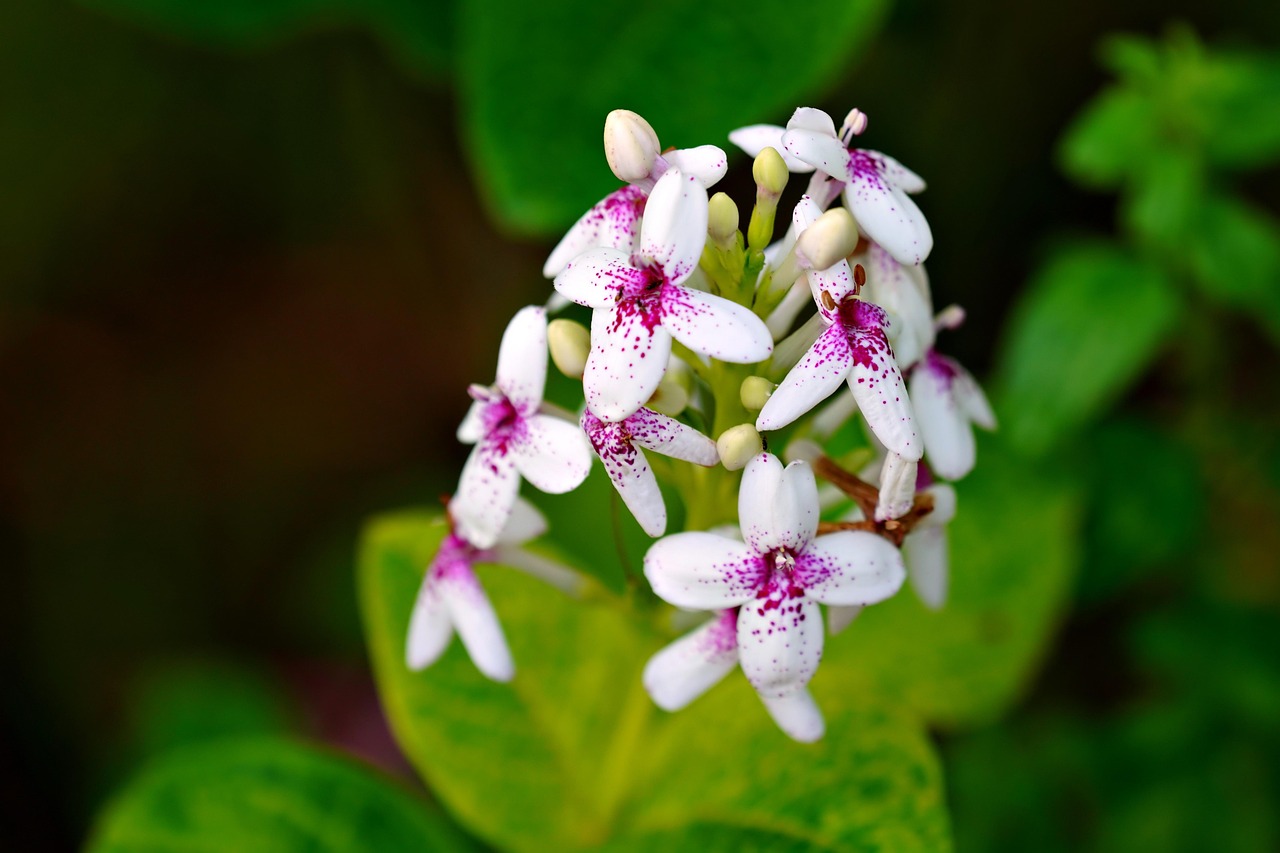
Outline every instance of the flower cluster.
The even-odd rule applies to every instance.
[[[547,531],[541,515],[518,496],[521,478],[545,493],[566,493],[585,481],[594,455],[644,532],[658,538],[644,558],[644,575],[658,601],[710,614],[702,625],[654,654],[640,677],[656,703],[671,712],[685,706],[739,666],[781,729],[801,742],[821,738],[824,720],[807,687],[821,660],[825,622],[834,634],[864,607],[894,596],[908,577],[926,606],[943,607],[948,584],[946,525],[956,513],[956,491],[946,482],[963,478],[976,462],[972,424],[994,429],[994,414],[971,374],[935,349],[937,333],[964,321],[956,305],[935,314],[923,266],[933,235],[911,195],[925,189],[923,180],[887,155],[853,146],[868,125],[865,114],[852,110],[839,128],[822,110],[800,108],[785,127],[758,125],[733,131],[728,138],[755,159],[756,200],[745,236],[739,229],[738,209],[726,195],[707,193],[726,173],[728,158],[716,145],[663,151],[652,127],[636,113],[617,109],[606,118],[605,159],[623,185],[587,211],[555,248],[543,269],[555,290],[546,307],[526,306],[510,322],[500,344],[495,384],[470,386],[473,403],[457,433],[474,446],[446,512],[451,528],[426,574],[412,614],[406,654],[410,668],[425,668],[443,653],[455,629],[480,672],[498,681],[512,678],[515,667],[496,617],[472,569],[484,561],[523,569],[569,591],[576,587],[576,574],[520,546]],[[548,354],[563,373],[582,382],[583,406],[576,415],[543,401]],[[672,477],[686,511],[686,530],[667,534],[668,516],[658,475],[684,463],[705,469],[702,475]],[[866,430],[866,450],[831,459],[822,445],[858,414]],[[791,172],[812,175],[781,238],[773,241],[778,206]],[[589,329],[569,317],[548,321],[548,312],[590,311]],[[737,487],[737,521],[720,496]],[[836,503],[820,501],[818,478],[828,482]],[[655,469],[645,450],[675,459]]]

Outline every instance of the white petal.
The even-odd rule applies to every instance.
[[[826,613],[828,633],[833,636],[843,632],[860,615],[864,608],[860,605],[851,605],[849,606],[829,606]]]
[[[890,451],[880,471],[880,485],[875,520],[881,522],[902,517],[911,509],[915,496],[918,465],[916,461],[907,460]]]
[[[756,427],[761,431],[778,429],[791,423],[831,395],[848,375],[854,364],[853,354],[842,326],[836,325],[828,328],[819,338],[800,361],[794,366],[771,396],[757,418]]]
[[[796,230],[797,236],[802,233],[822,216],[823,211],[812,197],[806,194],[801,197],[793,209],[792,216],[792,223]]]
[[[696,178],[704,188],[712,187],[727,173],[727,156],[721,148],[713,145],[703,145],[694,148],[669,151],[661,155],[668,165]]]
[[[608,195],[579,219],[555,248],[544,265],[543,274],[546,278],[554,278],[577,256],[592,248],[605,247],[620,249],[629,255],[634,250],[647,197],[644,191],[634,186],[625,186]]]
[[[905,383],[883,330],[884,316],[882,308],[860,301],[851,301],[842,307],[842,319],[850,320],[845,327],[853,355],[853,365],[848,376],[848,384],[870,429],[887,449],[911,461],[917,461],[922,457],[923,444],[917,435],[912,405]]]
[[[533,409],[541,402],[545,384],[547,364],[547,325],[545,309],[539,306],[528,306],[519,310],[509,323],[502,337],[498,358],[496,385],[518,409]]]
[[[918,527],[944,526],[952,521],[956,515],[957,501],[955,489],[951,485],[944,483],[937,483],[924,490],[924,493],[930,495],[934,502],[934,508],[930,513],[922,518]]]
[[[918,175],[904,166],[897,160],[881,152],[869,151],[869,153],[879,158],[881,162],[882,174],[892,183],[905,192],[914,194],[923,191],[926,186],[924,180]]]
[[[795,110],[788,122],[787,130],[805,129],[826,135],[835,139],[838,135],[834,122],[830,115],[820,109],[807,107],[800,107]]]
[[[499,545],[519,545],[545,534],[548,529],[547,521],[540,511],[527,500],[517,497],[510,516],[495,543]]]
[[[841,181],[850,180],[849,152],[836,136],[806,129],[787,130],[783,137],[784,150],[794,157],[812,165],[820,171]]]
[[[667,711],[678,711],[703,694],[736,667],[738,661],[735,610],[723,610],[700,627],[663,648],[648,661],[643,672],[643,684],[657,705]]]
[[[714,465],[719,461],[715,442],[697,430],[670,417],[642,408],[626,420],[626,428],[636,444],[664,455],[708,467]]]
[[[406,648],[406,663],[410,670],[419,670],[431,665],[443,654],[453,634],[453,628],[448,611],[437,584],[434,580],[432,569],[428,569],[418,593],[411,616]]]
[[[919,208],[904,191],[886,182],[878,171],[881,164],[866,152],[854,151],[852,158],[852,172],[844,191],[845,203],[856,220],[860,230],[869,238],[881,246],[900,262],[906,264],[919,264],[925,260],[932,248],[933,238],[928,224]]]
[[[923,277],[923,267],[909,267],[902,265],[880,246],[873,244],[866,255],[867,282],[860,297],[881,306],[894,317],[895,337],[893,348],[900,367],[905,368],[916,363],[933,344],[935,335],[932,307],[928,298],[927,283]]]
[[[812,293],[806,275],[802,274],[793,285],[766,320],[766,326],[775,341],[780,340],[789,332],[801,311],[813,303]]]
[[[661,291],[661,322],[674,338],[691,349],[722,361],[734,363],[756,363],[768,357],[773,351],[772,337],[763,321],[748,308],[721,297],[672,284],[665,284]]]
[[[463,571],[451,572],[440,579],[441,592],[456,630],[474,664],[485,675],[494,681],[507,682],[514,676],[514,664],[504,635],[492,606],[472,571],[468,568]]]
[[[996,417],[984,393],[972,375],[957,363],[953,363],[956,369],[956,375],[953,381],[953,394],[961,407],[974,423],[988,430],[994,430],[997,426]]]
[[[897,592],[906,578],[906,571],[899,550],[881,536],[867,531],[840,531],[815,538],[796,560],[794,578],[810,598],[831,605],[871,604],[884,600]]]
[[[961,479],[973,469],[976,455],[975,441],[967,412],[962,410],[953,393],[953,377],[947,367],[934,357],[927,357],[912,373],[911,390],[919,427],[930,466],[938,476],[950,480]]]
[[[777,457],[769,453],[761,453],[747,463],[739,490],[739,519],[744,539],[761,555],[781,547],[800,552],[812,539],[817,529],[819,511],[816,482],[811,467],[805,462],[797,460],[784,467]]]
[[[761,695],[761,700],[779,728],[794,740],[803,743],[812,743],[822,738],[825,732],[825,724],[820,710],[807,689],[802,688],[780,696]]]
[[[615,249],[604,248],[589,251],[576,257],[565,266],[555,279],[554,286],[559,293],[578,304],[597,309],[613,308],[624,288],[638,289],[647,280],[645,274],[631,265],[630,255]]]
[[[577,425],[552,416],[539,414],[525,420],[525,428],[518,438],[511,441],[510,446],[517,470],[524,478],[541,491],[553,494],[562,494],[577,488],[586,478],[590,470],[591,452],[586,437]]]
[[[912,585],[921,601],[931,609],[939,609],[945,603],[948,585],[948,539],[945,527],[921,526],[911,532],[903,542],[903,555]]]
[[[762,124],[743,127],[729,133],[729,140],[753,158],[757,156],[766,148],[773,148],[781,155],[789,171],[795,173],[806,173],[814,171],[813,166],[786,153],[782,145],[782,137],[785,129],[779,126]]]
[[[679,607],[699,609],[718,609],[737,606],[752,599],[765,578],[765,570],[758,554],[750,546],[711,533],[698,531],[681,533],[665,537],[652,545],[644,558],[644,572],[654,591],[660,598]]]
[[[487,439],[475,446],[463,468],[456,493],[448,506],[458,530],[467,541],[480,548],[487,548],[494,544],[512,512],[519,486],[519,479],[511,453],[505,443]]]
[[[457,430],[457,438],[459,442],[466,444],[474,444],[482,438],[485,433],[482,415],[485,404],[479,401],[473,401]]]
[[[588,407],[598,417],[608,422],[620,421],[632,414],[647,402],[661,382],[671,351],[671,334],[651,315],[645,315],[634,310],[634,303],[622,302],[617,310],[597,309],[593,314],[591,328],[591,350],[586,363],[583,379],[584,393]]]
[[[641,230],[639,255],[650,260],[660,267],[669,282],[678,284],[688,277],[697,266],[707,237],[708,199],[705,187],[692,175],[687,175],[677,169],[671,169],[659,179],[649,197]]]
[[[525,549],[507,545],[500,545],[492,550],[492,563],[518,569],[570,595],[579,596],[586,585],[585,579],[575,571],[551,559]]]
[[[587,410],[581,417],[581,426],[600,459],[614,487],[643,530],[652,537],[660,537],[665,531],[668,516],[656,478],[644,454],[633,442],[627,426],[636,416],[632,416],[622,423],[605,423]]]
[[[780,697],[805,686],[816,670],[822,655],[823,639],[821,611],[817,603],[803,595],[791,598],[786,587],[779,587],[771,590],[768,596],[754,599],[739,609],[737,635],[741,667],[748,680],[761,696]]]

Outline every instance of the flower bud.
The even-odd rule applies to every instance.
[[[740,470],[754,457],[763,451],[763,440],[753,425],[745,423],[729,428],[716,441],[717,450],[724,467],[729,470]]]
[[[739,212],[733,200],[723,192],[718,192],[709,199],[708,220],[708,232],[711,239],[716,245],[726,249],[731,247],[739,226]]]
[[[758,411],[762,409],[776,386],[765,378],[760,376],[751,376],[744,379],[740,387],[740,400],[743,406],[749,411]]]
[[[822,215],[797,238],[796,252],[802,266],[806,269],[826,270],[853,252],[858,243],[858,229],[850,213],[845,208],[833,208]]]
[[[876,521],[883,521],[900,518],[910,510],[914,502],[917,470],[918,462],[909,461],[895,453],[890,452],[884,462],[880,474],[880,487],[875,517]]]
[[[620,180],[631,182],[642,180],[650,176],[660,149],[659,141],[653,129],[645,119],[633,111],[619,109],[608,113],[604,128],[604,145],[606,158],[611,169]]]
[[[773,148],[766,146],[755,159],[753,165],[753,177],[756,183],[760,194],[766,194],[775,199],[783,192],[788,181],[789,173],[786,164],[779,152]]]
[[[687,406],[689,402],[689,392],[679,381],[668,374],[661,382],[647,402],[646,407],[661,414],[673,417],[678,416]]]
[[[556,319],[549,323],[547,329],[548,346],[553,363],[566,377],[581,380],[590,350],[590,334],[586,327],[577,322],[565,319]]]

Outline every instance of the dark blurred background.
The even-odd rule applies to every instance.
[[[553,241],[498,233],[477,195],[463,151],[449,82],[406,72],[364,31],[322,26],[273,43],[231,50],[171,35],[78,4],[13,0],[0,6],[0,537],[7,590],[0,615],[3,741],[0,745],[0,848],[67,849],[82,841],[95,807],[141,758],[201,719],[180,713],[222,696],[226,726],[273,721],[397,767],[396,750],[380,719],[356,612],[351,557],[361,520],[382,509],[432,501],[451,488],[464,456],[452,433],[466,405],[465,383],[490,378],[500,331],[513,310],[550,292],[538,271]],[[943,737],[959,844],[966,849],[1137,849],[1165,838],[1141,817],[1217,797],[1251,821],[1239,849],[1277,835],[1276,769],[1274,616],[1280,599],[1274,505],[1260,498],[1226,517],[1206,500],[1192,537],[1119,595],[1086,566],[1078,602],[1024,707],[991,731]],[[880,34],[814,102],[839,115],[855,103],[872,117],[868,143],[889,152],[930,181],[921,203],[938,240],[928,264],[938,305],[962,301],[971,318],[947,348],[980,376],[989,371],[1009,308],[1050,245],[1065,234],[1114,232],[1115,196],[1075,188],[1055,165],[1055,143],[1073,116],[1111,77],[1096,61],[1101,34],[1120,30],[1158,37],[1171,20],[1189,23],[1207,43],[1267,50],[1280,43],[1280,18],[1271,2],[904,3],[897,3]],[[1275,350],[1246,319],[1224,318],[1244,440],[1262,451],[1229,458],[1263,476],[1265,499],[1277,495]],[[1150,603],[1171,601],[1192,553],[1216,553],[1223,600],[1249,602],[1244,618],[1215,603],[1141,631],[1175,669],[1172,682],[1151,676],[1129,640]],[[1190,654],[1204,673],[1239,660],[1241,708],[1176,668]],[[1174,403],[1160,378],[1144,381],[1119,407],[1150,415]],[[1166,457],[1193,503],[1213,491],[1175,446]],[[1280,180],[1272,167],[1240,189],[1275,214]],[[1160,505],[1138,502],[1126,522],[1141,535],[1164,536]],[[1124,464],[1147,445],[1119,430],[1110,458]],[[749,196],[749,165],[738,156],[727,187],[742,202]],[[726,143],[659,128],[664,144]],[[1130,710],[1156,697],[1157,721],[1132,724]]]

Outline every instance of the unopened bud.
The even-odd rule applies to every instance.
[[[653,129],[645,119],[633,111],[619,109],[608,113],[604,128],[604,145],[607,161],[614,174],[621,180],[630,182],[642,180],[650,176],[660,149],[658,138]]]
[[[712,241],[719,246],[726,249],[731,247],[739,226],[739,212],[733,200],[723,192],[719,192],[710,197],[708,212],[708,232]]]
[[[763,451],[763,442],[759,433],[752,424],[740,424],[725,431],[716,441],[717,450],[722,464],[729,470],[740,470],[754,457]]]
[[[773,392],[776,386],[765,378],[760,376],[751,376],[744,379],[740,387],[740,400],[743,406],[749,411],[758,411],[762,409]]]
[[[858,243],[858,229],[852,217],[845,208],[833,208],[822,215],[797,238],[796,252],[801,265],[804,269],[826,270],[852,253]]]
[[[759,193],[766,194],[776,199],[784,190],[789,178],[789,173],[785,162],[779,152],[773,148],[766,146],[755,159],[753,165],[753,177],[757,185]]]
[[[880,522],[900,518],[910,510],[914,501],[918,462],[909,461],[895,453],[890,452],[885,460],[880,472],[880,487],[875,517]]]
[[[687,407],[689,400],[689,393],[679,381],[669,376],[664,378],[646,404],[647,408],[662,414],[674,417],[678,415]]]
[[[582,324],[566,319],[555,319],[548,324],[547,331],[548,346],[553,363],[566,377],[581,380],[590,350],[590,333]]]

